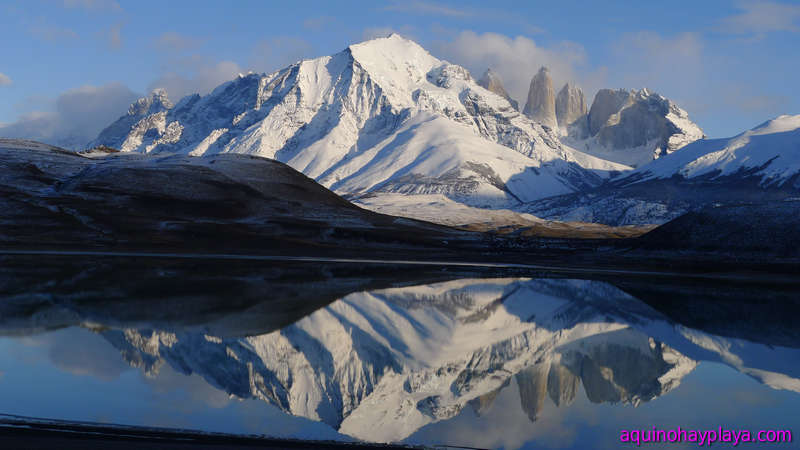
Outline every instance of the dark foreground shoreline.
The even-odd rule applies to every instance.
[[[166,260],[231,260],[235,261],[357,263],[375,264],[459,267],[483,270],[518,270],[584,275],[614,275],[658,277],[681,277],[709,279],[765,280],[797,282],[800,274],[800,258],[760,254],[714,253],[704,252],[651,250],[634,247],[624,240],[608,241],[572,240],[544,247],[531,243],[527,246],[482,246],[469,248],[448,247],[410,248],[397,247],[375,248],[362,248],[309,245],[284,245],[244,247],[239,245],[232,248],[175,246],[149,248],[122,246],[116,247],[74,247],[14,246],[0,247],[0,258],[37,257],[114,258],[152,258]]]
[[[252,448],[285,449],[319,449],[324,450],[351,449],[372,450],[423,448],[417,447],[387,444],[374,444],[355,442],[321,441],[294,439],[281,439],[264,436],[203,432],[192,430],[184,430],[78,422],[59,421],[16,416],[0,415],[0,448],[17,449],[137,449],[147,450],[198,449],[229,449]]]

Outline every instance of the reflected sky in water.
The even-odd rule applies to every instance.
[[[313,312],[301,310],[293,316],[283,309],[274,314],[294,317],[286,327],[268,319],[270,309],[287,304],[246,304],[239,310],[225,311],[226,321],[208,321],[208,310],[201,308],[203,318],[163,321],[146,328],[141,318],[102,303],[8,296],[0,309],[0,413],[37,417],[317,439],[353,439],[500,448],[616,448],[621,428],[763,428],[800,429],[800,351],[791,330],[772,329],[758,343],[721,330],[736,330],[728,324],[710,324],[706,330],[674,322],[664,312],[612,285],[601,281],[516,278],[466,278],[354,291]],[[253,320],[253,310],[264,316],[266,320]],[[154,316],[164,317],[154,302]],[[235,323],[244,324],[238,336]]]
[[[329,426],[303,418],[288,415],[263,401],[233,397],[210,384],[199,375],[178,373],[167,364],[155,375],[148,376],[122,359],[118,350],[99,335],[83,328],[68,328],[31,337],[0,339],[0,393],[2,413],[45,418],[145,426],[151,426],[249,434],[266,434],[282,437],[306,437],[312,439],[353,440],[336,432]]]

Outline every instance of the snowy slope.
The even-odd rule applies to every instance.
[[[732,138],[704,140],[698,141],[685,147],[680,151],[653,162],[634,171],[626,178],[638,182],[655,179],[664,179],[676,176],[688,179],[703,177],[716,178],[737,175],[759,177],[763,186],[782,185],[800,173],[800,115],[782,115]],[[795,180],[795,186],[800,188],[800,184]]]
[[[598,188],[584,193],[564,195],[533,202],[519,210],[544,218],[553,220],[597,222],[612,225],[645,224],[663,224],[690,211],[698,211],[712,206],[731,205],[746,203],[760,205],[772,202],[777,209],[772,221],[779,220],[779,209],[790,207],[785,201],[800,197],[800,115],[783,115],[732,138],[698,140],[676,151],[611,180]],[[739,209],[744,215],[741,219],[745,225],[756,212],[747,213]]]
[[[172,107],[160,98],[140,103],[156,106],[152,113],[141,116],[137,107],[101,133],[96,142],[131,152],[149,153],[172,152],[200,155],[219,153],[244,153],[273,158],[286,163],[342,195],[355,195],[376,191],[412,193],[440,193],[475,206],[506,205],[597,186],[605,177],[630,168],[582,153],[561,144],[557,135],[518,113],[504,98],[479,86],[464,68],[437,59],[415,43],[395,35],[351,46],[335,55],[302,61],[270,75],[248,74],[220,86],[207,96],[188,96]]]
[[[485,224],[494,228],[509,226],[515,227],[541,225],[549,223],[530,214],[520,213],[506,209],[480,209],[459,203],[441,194],[423,194],[411,196],[397,193],[384,193],[382,194],[372,194],[359,198],[355,203],[360,206],[370,210],[378,211],[395,216],[408,217],[451,226],[463,226],[481,224]]]
[[[353,293],[282,330],[268,334],[236,339],[222,339],[197,333],[138,330],[110,330],[103,333],[131,363],[151,373],[165,362],[186,373],[197,373],[216,386],[236,396],[260,398],[288,412],[324,422],[346,434],[372,441],[399,441],[427,424],[451,418],[472,402],[502,388],[512,376],[532,389],[521,389],[521,406],[533,421],[547,396],[557,405],[570,405],[580,384],[591,401],[634,404],[653,400],[678,386],[681,380],[703,359],[727,364],[775,388],[799,391],[798,349],[775,347],[711,335],[671,323],[644,303],[605,283],[578,280],[464,279],[449,282]]]

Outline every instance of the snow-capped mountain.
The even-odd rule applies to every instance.
[[[699,140],[608,182],[600,188],[579,194],[560,196],[529,204],[524,210],[537,216],[550,219],[588,221],[617,225],[650,223],[661,224],[692,210],[716,204],[780,202],[800,196],[800,116],[783,115],[731,138]]]
[[[527,111],[545,111],[548,124],[543,124],[517,111],[503,92],[502,83],[491,70],[477,83],[465,68],[438,59],[413,42],[396,35],[352,45],[336,55],[301,61],[275,73],[241,75],[205,96],[191,95],[173,105],[160,90],[132,105],[127,114],[103,131],[93,144],[114,147],[128,153],[204,155],[231,153],[257,155],[282,161],[349,200],[374,211],[392,213],[449,224],[516,223],[524,212],[524,226],[541,219],[623,225],[660,224],[712,202],[749,199],[764,189],[794,190],[792,183],[773,184],[794,174],[793,151],[781,143],[793,140],[793,135],[772,138],[776,130],[793,126],[792,118],[783,118],[731,140],[704,140],[704,133],[677,104],[645,88],[637,91],[603,89],[597,93],[587,113],[581,89],[567,84],[556,99],[546,70],[541,70],[533,80]],[[719,189],[724,180],[741,179],[740,168],[765,174],[757,187],[727,184],[732,190]],[[494,213],[466,221],[450,219],[469,210],[480,214],[478,207],[495,209]],[[669,180],[675,174],[685,174],[692,187]],[[413,206],[436,204],[441,213],[430,215],[428,209]]]
[[[689,119],[688,113],[670,100],[658,94],[645,89],[631,91],[623,89],[616,90],[601,89],[596,95],[587,115],[578,120],[573,120],[565,132],[566,136],[562,139],[564,143],[582,151],[608,160],[636,167],[646,164],[653,160],[669,154],[692,142],[705,137],[703,131]]]
[[[435,58],[416,43],[395,35],[351,46],[336,55],[302,61],[269,75],[247,74],[220,86],[207,96],[187,96],[172,107],[160,92],[150,100],[140,100],[128,113],[101,133],[93,145],[107,145],[128,152],[152,153],[169,152],[197,155],[220,153],[243,153],[273,158],[286,163],[338,193],[352,197],[367,193],[443,194],[473,206],[513,204],[594,187],[610,175],[630,168],[597,158],[562,145],[557,134],[517,112],[507,99],[477,85],[466,69]]]
[[[688,180],[700,178],[711,180],[733,177],[757,178],[761,187],[780,187],[786,185],[800,189],[800,119],[800,115],[782,115],[732,138],[701,140],[688,145],[675,154],[655,161],[634,171],[622,179],[621,185],[633,184],[655,179],[666,179],[677,177]]]
[[[672,390],[702,360],[722,362],[777,389],[800,391],[797,349],[773,347],[732,338],[715,336],[674,324],[642,302],[605,283],[578,280],[464,279],[440,283],[353,293],[282,330],[255,336],[223,339],[196,332],[167,332],[129,329],[101,331],[132,365],[154,375],[165,362],[183,373],[197,373],[218,388],[238,397],[263,399],[287,412],[327,423],[339,431],[366,441],[400,441],[425,425],[454,417],[465,407],[486,408],[513,376],[520,387],[522,409],[534,421],[547,397],[559,407],[571,404],[581,384],[590,401],[634,404],[650,401]]]

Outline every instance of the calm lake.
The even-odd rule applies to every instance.
[[[617,448],[622,429],[663,429],[800,430],[800,328],[794,323],[800,311],[800,290],[792,282],[680,279],[665,277],[555,273],[540,271],[319,262],[193,261],[127,257],[101,258],[4,256],[0,262],[0,413],[31,417],[301,438],[498,448]],[[674,444],[645,444],[649,447],[682,447]]]

